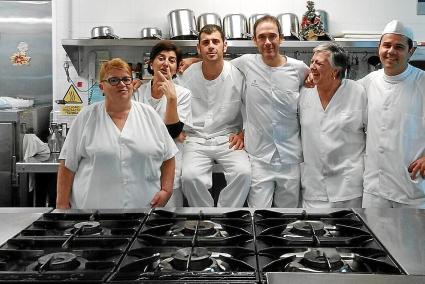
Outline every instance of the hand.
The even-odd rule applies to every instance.
[[[310,72],[306,78],[304,82],[304,87],[309,88],[314,88],[315,85],[313,81],[313,76],[311,72]]]
[[[181,60],[178,69],[178,73],[181,74],[194,63],[201,61],[201,59],[195,57],[193,58],[186,58]]]
[[[164,207],[170,198],[172,194],[172,192],[168,192],[164,190],[160,190],[160,191],[156,193],[150,203],[150,204],[152,208],[159,207]]]
[[[411,173],[411,179],[414,180],[416,179],[418,172],[424,179],[425,177],[425,156],[424,156],[411,163],[408,169],[409,173]]]
[[[243,132],[238,133],[240,134],[230,134],[229,139],[229,144],[230,142],[229,149],[233,148],[235,150],[240,150],[244,149],[244,136]]]
[[[162,94],[166,96],[167,100],[176,100],[177,98],[175,88],[175,86],[172,80],[172,76],[169,67],[167,67],[167,74],[166,76],[160,72],[156,72],[158,73],[158,78],[160,78],[156,81],[156,85],[158,89]]]
[[[180,136],[176,137],[177,142],[183,143],[184,142],[186,138],[186,134],[185,131],[183,131],[178,135]]]

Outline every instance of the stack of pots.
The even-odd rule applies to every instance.
[[[168,15],[168,19],[170,26],[170,39],[197,39],[196,22],[195,15],[193,11],[189,9],[178,9],[171,11]]]
[[[282,36],[287,40],[295,39],[299,39],[299,23],[298,18],[295,14],[291,13],[285,13],[277,15],[277,18],[281,26],[282,30]]]
[[[229,14],[224,17],[223,22],[223,29],[226,39],[248,39],[250,38],[250,34],[248,32],[248,25],[246,17],[242,14]]]
[[[205,14],[201,14],[198,18],[197,24],[197,28],[198,32],[206,25],[208,24],[212,24],[222,27],[221,19],[219,15],[215,13],[203,13]]]
[[[259,19],[269,14],[253,14],[249,19],[249,32],[251,35],[251,37],[254,37],[254,32],[255,34],[254,28],[255,22]]]

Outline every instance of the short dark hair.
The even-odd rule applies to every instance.
[[[161,41],[154,46],[153,46],[151,51],[150,54],[150,61],[147,68],[148,72],[152,75],[155,74],[150,65],[159,54],[163,51],[174,51],[176,55],[176,59],[177,67],[178,67],[182,59],[182,53],[179,47],[178,47],[173,43],[171,41],[165,40],[161,40]]]
[[[198,37],[198,41],[200,44],[201,35],[204,33],[209,35],[213,33],[214,32],[218,31],[220,34],[221,38],[224,43],[225,39],[224,33],[221,27],[217,25],[213,24],[206,24],[200,31]]]
[[[326,52],[330,55],[329,57],[331,66],[338,69],[338,79],[343,79],[348,66],[348,55],[346,51],[339,45],[335,43],[332,42],[328,43],[320,44],[313,49],[313,53],[320,52]]]
[[[280,23],[276,17],[269,15],[265,15],[257,20],[254,25],[253,30],[254,28],[254,39],[256,36],[256,29],[259,24],[263,22],[270,22],[274,23],[277,27],[278,29],[279,37],[283,36],[282,35],[282,31]]]

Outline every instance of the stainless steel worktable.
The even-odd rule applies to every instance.
[[[47,185],[44,184],[39,186],[36,182],[32,183],[35,192],[37,192],[37,187],[43,187],[43,191],[51,193],[46,196],[45,206],[54,206],[54,203],[48,199],[54,199],[55,194],[54,194],[56,186],[56,174],[58,170],[59,164],[58,158],[59,154],[57,153],[53,153],[51,154],[46,154],[38,155],[30,157],[25,160],[16,163],[16,171],[19,175],[19,194],[18,201],[17,205],[22,206],[36,206],[36,196],[34,193],[32,203],[28,201],[28,196],[30,180],[34,174],[52,175],[47,177],[53,181]],[[37,206],[41,206],[45,205],[39,202]]]
[[[44,213],[48,212],[52,210],[52,208],[44,207],[18,208],[10,208],[4,207],[0,209],[0,244],[2,244],[6,241],[14,236],[40,217]]]
[[[16,169],[17,173],[55,173],[58,171],[59,163],[58,158],[58,154],[52,154],[38,155],[31,157],[27,158],[25,161],[21,161],[16,163]]]
[[[408,274],[425,275],[425,210],[421,209],[399,208],[369,208],[365,209],[354,209],[363,219],[372,231],[396,260]]]

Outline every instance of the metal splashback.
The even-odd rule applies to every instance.
[[[42,103],[51,102],[52,98],[52,21],[51,17],[52,13],[51,1],[0,1],[0,87],[0,96],[18,97],[25,98],[33,98],[36,103]],[[29,65],[14,66],[8,58],[19,51],[17,47],[20,42],[24,42],[28,44],[28,49],[27,54],[31,59]]]

